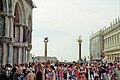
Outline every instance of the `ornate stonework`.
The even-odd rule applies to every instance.
[[[105,29],[103,34],[104,38],[104,52],[108,62],[119,61],[120,61],[120,22],[119,18],[117,19],[115,21],[114,20],[112,25],[111,23],[111,26]]]
[[[29,62],[28,56],[29,56],[31,48],[32,48],[31,40],[32,36],[31,38],[32,30],[31,32],[32,28],[32,12],[33,8],[35,8],[36,7],[32,1],[33,0],[0,0],[0,65],[4,65],[4,64],[8,63],[12,65],[13,64],[19,64]]]

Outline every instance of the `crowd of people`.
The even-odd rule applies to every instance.
[[[2,70],[0,72],[0,80],[120,80],[120,64],[119,62],[109,63],[96,63],[96,62],[88,64],[88,63],[71,62],[67,63],[61,62],[52,63],[49,61],[45,63],[34,63],[24,64],[16,65],[16,64],[12,66],[8,64],[2,66]]]

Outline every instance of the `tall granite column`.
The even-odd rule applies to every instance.
[[[81,44],[82,40],[80,35],[78,40],[79,46],[79,61],[83,60],[81,58]]]
[[[47,60],[47,49],[48,37],[46,37],[45,39],[44,37],[45,49],[45,63]]]

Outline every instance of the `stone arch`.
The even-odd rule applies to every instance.
[[[23,3],[22,0],[17,0],[16,4],[15,2],[14,10],[14,14],[15,12],[16,5],[19,5],[19,10],[21,11],[19,11],[21,14],[21,18],[20,23],[23,25],[25,25],[26,21],[25,8]]]
[[[19,3],[16,3],[15,8],[14,14],[15,18],[14,21],[18,23],[21,23],[22,21],[22,14],[21,9]]]

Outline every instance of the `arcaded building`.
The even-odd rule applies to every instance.
[[[104,51],[105,57],[107,62],[120,61],[120,22],[119,18],[114,21],[113,22],[110,27],[106,28],[103,33],[104,39]]]
[[[99,31],[91,36],[90,39],[90,54],[91,60],[97,59],[96,60],[100,58],[102,59],[102,61],[112,62],[116,61],[120,61],[120,22],[119,18],[117,19],[111,23],[111,25],[109,27]],[[104,56],[104,59],[101,58],[101,56]]]
[[[35,9],[35,6],[33,2],[31,1],[33,0],[0,0],[0,65],[3,65],[7,63],[10,64],[19,64],[29,62],[29,57],[30,51],[32,48],[32,11],[34,7]]]

